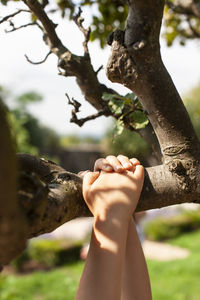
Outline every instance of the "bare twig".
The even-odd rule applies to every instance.
[[[44,9],[41,4],[37,1],[33,0],[23,0],[23,1],[35,15],[41,23],[43,27],[46,34],[44,39],[45,41],[48,45],[53,53],[54,53],[58,56],[68,51],[68,49],[63,45],[56,32],[55,29],[57,25],[53,23],[53,22],[47,15]]]
[[[72,97],[72,101],[70,98],[68,94],[67,93],[65,94],[68,99],[68,104],[73,106],[74,108],[74,112],[77,113],[80,111],[79,109],[81,105],[78,101],[73,98]]]
[[[101,116],[105,115],[105,111],[103,110],[101,110],[97,113],[96,113],[84,118],[78,119],[75,111],[73,109],[72,111],[72,118],[70,120],[71,123],[74,123],[81,127],[82,125],[88,121],[93,120]]]
[[[8,21],[10,22],[10,26],[13,28],[10,30],[5,30],[6,33],[14,32],[14,31],[24,28],[31,26],[34,26],[38,24],[35,22],[28,23],[20,26],[19,27],[15,27],[14,23],[12,21]]]
[[[84,42],[83,43],[84,52],[85,56],[88,56],[89,58],[89,54],[88,43],[90,36],[91,30],[90,26],[88,29],[84,28],[83,24],[84,20],[81,16],[82,12],[81,8],[79,6],[79,10],[77,14],[77,15],[74,16],[73,19],[76,24],[80,30],[83,34],[85,38]]]
[[[96,113],[84,118],[78,119],[77,114],[80,110],[79,110],[81,105],[78,101],[73,98],[72,97],[72,101],[67,93],[65,95],[67,96],[68,100],[68,104],[72,105],[74,108],[71,113],[72,113],[72,116],[70,120],[71,123],[74,123],[81,127],[84,123],[90,120],[93,120],[103,115],[106,115],[106,111],[105,110],[101,110]]]
[[[30,13],[30,11],[28,10],[21,9],[11,14],[6,16],[2,19],[0,20],[0,24],[9,20],[9,19],[14,17],[22,12],[26,12]]]
[[[29,63],[36,65],[44,63],[52,52],[50,51],[49,51],[43,60],[36,62],[31,61],[25,53],[25,57]]]
[[[96,75],[103,69],[103,65],[101,65],[97,70],[96,72],[95,70]]]

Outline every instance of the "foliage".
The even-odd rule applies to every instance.
[[[41,124],[40,124],[39,120],[30,113],[29,112],[29,104],[38,102],[42,100],[42,96],[37,93],[33,91],[24,93],[15,97],[11,95],[2,88],[1,87],[0,93],[5,105],[5,103],[11,103],[7,108],[7,112],[8,120],[10,124],[11,131],[15,145],[16,152],[28,153],[34,155],[44,155],[48,153],[54,153],[60,149],[60,140],[58,134],[53,130]],[[11,101],[8,99],[11,98]]]
[[[148,239],[161,241],[174,238],[186,232],[189,232],[200,229],[200,209],[192,211],[184,211],[180,214],[179,215],[168,218],[157,218],[147,223],[145,227],[145,233]]]
[[[60,142],[62,147],[65,148],[70,146],[74,146],[88,144],[97,144],[99,143],[99,139],[94,137],[88,136],[70,135],[66,135],[68,136],[62,136]]]
[[[114,138],[113,133],[113,128],[110,128],[103,142],[105,146],[107,154],[113,153],[111,154],[116,155],[120,154],[118,153],[125,155],[129,157],[133,157],[135,156],[139,158],[140,160],[144,160],[147,155],[148,157],[149,149],[147,145],[141,137],[135,132],[129,131],[131,130],[124,129],[122,134]]]
[[[152,260],[148,260],[147,263],[151,281],[153,299],[158,300],[184,300],[188,299],[195,300],[199,300],[200,288],[199,282],[200,272],[200,258],[199,254],[200,242],[200,231],[197,231],[182,235],[175,239],[169,241],[170,244],[189,249],[192,252],[188,258],[181,260],[168,261],[164,262]],[[1,300],[19,300],[23,299],[30,300],[40,299],[45,300],[73,300],[84,265],[83,261],[68,265],[55,269],[54,269],[49,272],[37,272],[27,275],[1,275],[0,280],[0,288]]]
[[[21,255],[12,262],[12,264],[17,271],[24,271],[28,268],[29,264],[34,265],[37,269],[37,266],[46,269],[72,262],[76,261],[80,259],[80,251],[82,244],[81,242],[74,242],[66,240],[60,240],[38,239],[34,239],[30,241],[28,246]]]
[[[128,8],[122,0],[100,0],[96,1],[92,0],[82,0],[78,1],[72,0],[54,0],[49,2],[48,7],[51,14],[59,11],[62,17],[72,20],[73,16],[80,6],[83,8],[88,7],[90,8],[91,16],[91,28],[92,30],[90,38],[91,41],[98,40],[102,49],[107,43],[107,36],[117,28],[124,29],[128,12]],[[165,1],[166,3],[164,14],[164,21],[165,29],[163,35],[166,40],[168,46],[171,46],[177,38],[182,46],[188,39],[195,38],[200,34],[199,30],[200,20],[192,14],[186,14],[179,9],[174,8],[174,0]],[[0,0],[1,4],[6,5],[10,1],[20,2],[17,0]],[[37,20],[36,16],[32,14],[31,18],[32,22]],[[46,2],[45,0],[38,1],[42,4]],[[197,33],[195,37],[195,32]]]
[[[141,129],[145,127],[149,122],[147,118],[140,102],[136,95],[133,93],[129,93],[124,96],[121,96],[116,94],[112,94],[104,93],[103,96],[103,100],[108,101],[108,104],[110,109],[113,114],[117,119],[116,125],[114,131],[114,136],[120,135],[123,131],[125,126],[124,122],[126,119],[126,124],[129,124],[129,129]]]
[[[192,39],[197,38],[200,36],[199,25],[200,27],[200,19],[193,14],[194,13],[189,12],[185,14],[184,11],[181,11],[181,8],[175,8],[174,4],[175,0],[169,0],[167,5],[165,6],[164,17],[164,23],[165,27],[163,35],[166,41],[168,46],[171,46],[176,39],[180,44],[181,45],[185,45],[188,39]],[[199,2],[198,0],[194,2]],[[187,12],[187,8],[185,11]]]
[[[189,91],[184,97],[184,103],[189,114],[195,130],[199,139],[200,139],[200,84],[198,84],[198,85]]]

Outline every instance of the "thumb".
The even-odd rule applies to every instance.
[[[88,172],[84,175],[83,180],[83,196],[85,196],[88,191],[89,190],[91,186],[99,176],[100,174],[100,172]]]

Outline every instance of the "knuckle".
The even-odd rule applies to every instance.
[[[105,157],[107,158],[105,159],[112,159],[116,156],[111,155],[109,155]]]
[[[122,159],[129,159],[127,156],[120,154],[117,156],[117,158]]]

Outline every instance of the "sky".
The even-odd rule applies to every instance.
[[[84,99],[76,83],[75,78],[67,78],[58,75],[57,62],[57,58],[52,54],[44,64],[38,65],[33,65],[27,62],[24,55],[26,54],[32,61],[39,61],[43,59],[49,50],[42,40],[42,36],[40,30],[33,26],[10,33],[5,33],[4,29],[8,28],[8,24],[1,24],[0,27],[0,71],[0,84],[10,90],[13,95],[17,95],[29,91],[36,91],[42,95],[44,99],[41,103],[30,105],[30,111],[44,124],[54,129],[59,133],[64,135],[73,134],[100,136],[105,133],[111,121],[104,117],[88,122],[81,128],[76,125],[69,122],[71,114],[71,107],[67,103],[67,99],[65,93],[83,103],[79,117],[87,116],[95,112],[95,111]],[[178,90],[182,95],[200,82],[200,42],[189,42],[184,48],[177,44],[170,48],[166,47],[164,40],[161,40],[161,51],[164,62]],[[78,55],[83,54],[82,43],[83,37],[74,23],[57,17],[56,22],[60,24],[57,29],[57,33],[65,45],[74,53]],[[105,75],[105,69],[109,54],[109,47],[103,50],[100,49],[97,41],[89,44],[90,53],[95,70],[103,64],[104,68],[99,74],[99,79],[107,85],[115,89],[122,95],[130,91],[120,85],[109,82]],[[12,3],[7,7],[1,7],[0,12],[0,18],[14,11],[16,11]],[[25,15],[16,18],[16,25],[25,24]],[[88,25],[90,19],[88,10],[84,16]]]

